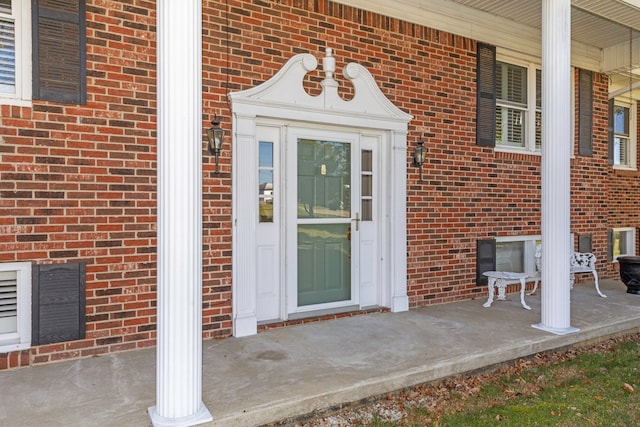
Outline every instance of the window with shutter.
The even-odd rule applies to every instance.
[[[86,103],[86,43],[85,0],[35,0],[33,11],[33,98],[58,102],[82,104]]]
[[[20,263],[0,263],[0,352],[5,352],[24,349],[30,347],[31,331],[31,264],[27,262]]]
[[[535,64],[527,63],[517,64],[509,63],[498,60],[495,67],[496,79],[495,147],[505,151],[520,151],[541,152],[541,102],[542,92],[541,71]]]

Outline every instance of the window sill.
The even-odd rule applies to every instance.
[[[613,167],[614,171],[629,172],[637,172],[637,167],[633,166],[629,166],[613,165]]]
[[[17,340],[0,340],[0,353],[25,350],[31,347],[30,343],[21,343]]]
[[[23,107],[32,107],[32,102],[31,100],[27,100],[12,98],[4,98],[0,95],[0,106],[5,105]]]
[[[534,151],[529,150],[522,148],[503,146],[497,145],[493,148],[495,152],[508,153],[516,154],[529,155],[541,156],[541,151],[538,150]]]

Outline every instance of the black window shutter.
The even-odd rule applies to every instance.
[[[82,261],[75,263],[34,265],[32,275],[32,345],[40,345],[81,339],[85,338],[86,324],[85,265]]]
[[[607,232],[607,261],[611,262],[612,260],[613,262],[613,230],[609,229]]]
[[[610,99],[608,107],[608,164],[614,164],[614,104],[614,99]]]
[[[578,238],[578,252],[585,253],[592,253],[592,235],[579,235]]]
[[[494,147],[496,138],[496,47],[478,42],[477,47],[477,107],[476,142],[478,146]]]
[[[33,98],[63,103],[86,104],[86,33],[85,0],[33,0],[32,4],[33,52]]]
[[[593,156],[592,138],[593,118],[593,75],[591,71],[581,69],[579,73],[579,154],[582,156]]]
[[[496,268],[496,243],[495,239],[489,239],[485,240],[477,240],[476,265],[476,285],[479,286],[488,284],[488,278],[482,274],[487,271],[494,271]]]

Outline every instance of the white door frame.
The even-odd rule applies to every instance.
[[[274,77],[254,88],[230,94],[233,117],[233,170],[232,175],[233,253],[232,262],[233,332],[236,337],[257,334],[256,301],[256,249],[255,233],[258,215],[257,191],[258,185],[258,164],[256,127],[263,122],[278,121],[284,124],[315,124],[319,127],[330,125],[386,134],[380,147],[381,175],[388,178],[381,181],[381,214],[379,243],[383,269],[379,278],[381,285],[380,305],[388,307],[394,312],[408,310],[406,275],[406,148],[407,125],[412,116],[395,107],[381,92],[368,70],[355,63],[350,63],[343,69],[343,75],[354,87],[354,97],[348,102],[338,96],[338,82],[333,79],[335,60],[331,55],[331,49],[327,49],[327,55],[322,59],[325,78],[322,82],[323,92],[318,96],[309,96],[302,85],[306,74],[317,69],[317,60],[311,54],[298,54],[291,58]]]

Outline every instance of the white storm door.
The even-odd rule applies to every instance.
[[[359,304],[359,221],[360,215],[359,208],[360,192],[360,151],[359,134],[355,133],[312,129],[290,128],[287,136],[287,305],[289,313],[300,312]]]

